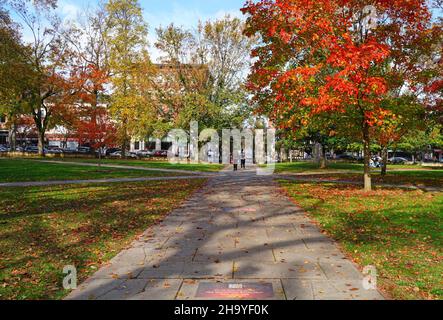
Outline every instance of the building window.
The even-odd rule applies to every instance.
[[[0,132],[0,145],[5,145],[7,144],[8,136],[8,132]]]
[[[4,115],[0,115],[0,123],[5,123],[6,121],[6,117]]]
[[[138,141],[137,140],[134,144],[134,149],[136,150],[140,150],[140,142]]]

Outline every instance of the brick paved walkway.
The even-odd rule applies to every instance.
[[[274,299],[384,299],[377,290],[364,290],[362,283],[363,276],[353,264],[342,255],[336,244],[318,230],[297,206],[280,193],[272,177],[258,177],[253,169],[235,174],[227,171],[210,179],[207,186],[198,192],[180,208],[174,211],[160,224],[149,229],[128,249],[122,252],[69,295],[67,299],[196,299],[197,289],[201,283],[227,283],[231,284],[260,283],[272,284]]]

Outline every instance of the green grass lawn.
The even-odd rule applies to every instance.
[[[104,178],[127,178],[149,176],[168,176],[177,174],[157,172],[130,170],[126,169],[104,168],[71,165],[67,164],[55,164],[39,162],[34,160],[14,159],[0,159],[0,182],[15,182],[38,181],[63,180],[103,179]]]
[[[408,191],[393,189],[382,189],[369,193],[363,193],[359,187],[342,185],[305,183],[281,180],[281,184],[286,193],[296,201],[310,216],[316,220],[327,233],[339,242],[348,256],[361,266],[372,265],[378,267],[378,285],[394,299],[443,299],[443,193],[426,193],[419,191]]]
[[[372,176],[375,182],[393,184],[401,184],[414,186],[437,187],[443,188],[443,169],[434,169],[430,170],[422,170],[394,171],[390,171],[384,178],[378,173]]]
[[[386,176],[382,177],[380,173],[372,173],[372,182],[376,184],[385,184],[400,185],[422,187],[436,187],[443,188],[443,170],[419,170],[415,171],[391,171]],[[305,180],[307,179],[327,181],[331,182],[336,181],[346,181],[359,182],[363,183],[363,174],[359,173],[327,173],[321,174],[304,175],[299,177]]]
[[[373,169],[372,173],[373,183],[381,183],[403,185],[431,187],[443,187],[443,168],[439,167],[424,167],[417,165],[393,165],[388,167],[388,172],[386,176],[382,177],[379,169]],[[296,163],[284,163],[276,165],[276,173],[285,174],[303,174],[303,179],[318,179],[330,181],[339,180],[347,180],[355,182],[363,182],[363,164],[341,163],[330,163],[327,169],[319,169],[313,162],[298,162]]]
[[[187,170],[190,171],[215,172],[221,170],[225,166],[218,164],[202,164],[204,163],[196,164],[181,163],[175,164],[170,163],[167,161],[155,161],[145,160],[105,159],[101,159],[102,163],[105,164],[121,165],[130,166],[138,166],[150,168],[165,169]],[[100,161],[97,159],[65,158],[56,160],[61,161],[78,162],[89,163],[97,163]]]
[[[346,163],[342,162],[332,163],[328,163],[328,168],[324,169],[319,169],[317,164],[311,161],[306,161],[304,162],[282,163],[277,163],[275,168],[275,172],[278,173],[290,172],[293,173],[300,173],[314,171],[321,171],[348,170],[359,171],[363,170],[363,166],[360,164]]]
[[[328,165],[326,169],[319,169],[317,164],[311,161],[303,161],[305,162],[282,163],[277,163],[275,172],[278,173],[286,173],[284,172],[293,173],[313,172],[332,171],[363,171],[363,164],[358,163],[336,162],[328,162]],[[418,170],[443,170],[443,168],[425,167],[418,165],[388,165],[388,171],[391,170],[411,169]],[[379,172],[381,169],[373,169],[374,172]]]
[[[174,208],[180,205],[193,191],[202,186],[205,180],[200,179],[189,181],[163,181],[144,183],[97,185],[76,185],[23,188],[2,188],[0,194],[0,299],[59,299],[69,293],[62,289],[63,269],[64,265],[76,265],[80,283],[133,241],[136,236],[158,221]]]

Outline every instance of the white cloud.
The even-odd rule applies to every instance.
[[[231,15],[229,16],[234,17],[241,19],[244,19],[244,16],[240,10],[229,10],[231,11],[219,10],[213,17],[213,18],[218,19],[222,18],[227,15]],[[212,18],[211,20],[213,20]]]
[[[78,17],[81,10],[80,7],[72,3],[65,1],[59,1],[57,10],[64,24],[65,23],[74,22],[78,20]]]
[[[214,13],[203,13],[199,10],[195,8],[191,9],[175,2],[172,10],[167,12],[153,14],[149,12],[149,9],[145,9],[144,14],[145,19],[148,23],[150,28],[149,38],[151,59],[156,62],[161,55],[159,50],[154,46],[156,40],[155,29],[161,26],[164,27],[172,23],[177,26],[183,27],[190,30],[195,30],[199,21],[203,21],[220,19],[228,15],[243,19],[243,16],[240,10],[220,10]]]

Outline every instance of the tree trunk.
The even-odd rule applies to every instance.
[[[128,145],[126,135],[123,139],[121,149],[122,147],[121,156],[122,154],[122,158],[126,158],[126,152]]]
[[[367,193],[368,192],[372,191],[371,172],[370,163],[371,156],[370,151],[370,142],[369,125],[365,122],[363,125],[363,135],[364,157],[364,189]]]
[[[327,162],[325,149],[323,145],[321,145],[320,150],[320,169],[326,169],[327,167]]]
[[[156,138],[155,143],[155,150],[157,151],[161,151],[162,149],[162,139],[160,138]],[[198,152],[194,150],[194,152],[195,152],[199,153]]]
[[[48,124],[49,118],[51,113],[44,107],[43,101],[39,102],[37,111],[34,111],[33,116],[37,131],[38,137],[38,155],[42,157],[46,156],[45,155],[44,145],[45,141],[45,134]],[[45,111],[44,117],[43,114],[43,108]]]
[[[13,122],[11,125],[9,136],[9,145],[11,149],[11,151],[15,151],[16,149],[16,138],[17,128],[15,123]]]
[[[126,119],[123,120],[122,133],[122,147],[121,145],[122,150],[121,152],[122,158],[125,158],[126,156],[126,152],[128,145],[128,140],[127,121]]]
[[[45,155],[44,144],[45,135],[45,131],[43,130],[38,130],[38,155],[42,157],[46,156]]]
[[[382,177],[385,177],[387,173],[387,169],[388,155],[388,148],[387,146],[383,146],[382,149],[382,166],[381,173]]]

